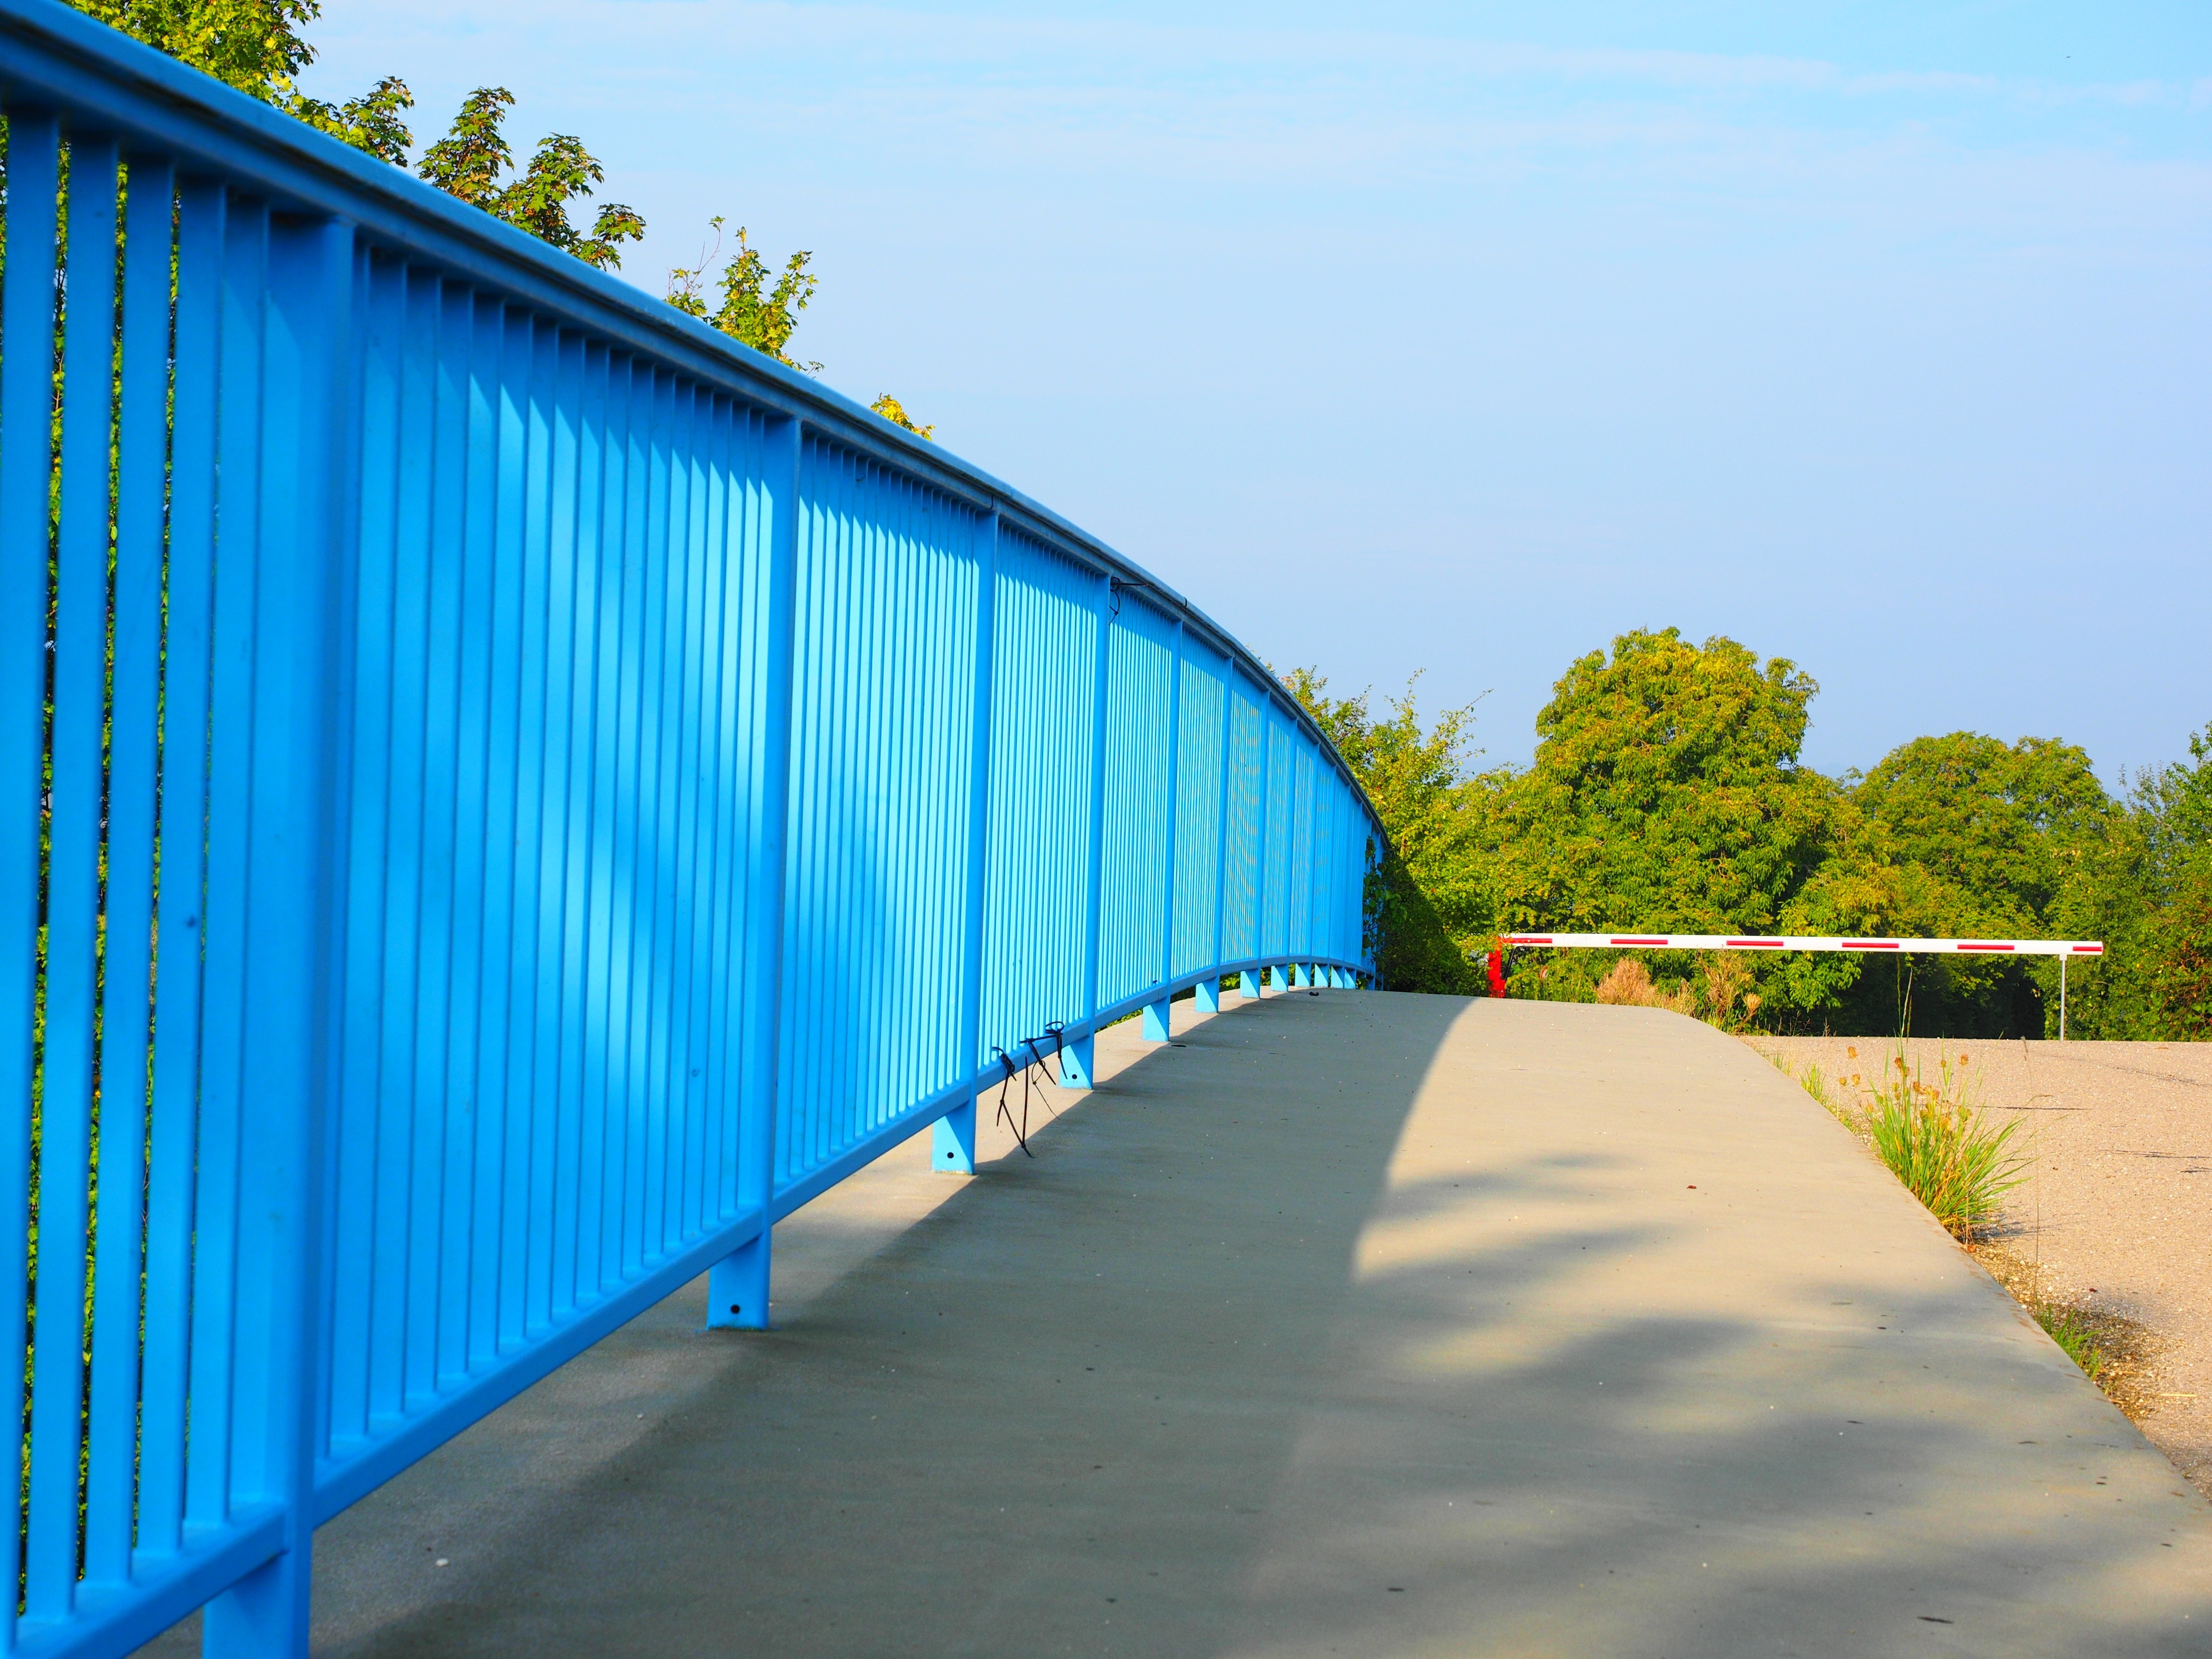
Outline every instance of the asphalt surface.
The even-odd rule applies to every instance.
[[[607,1655],[1657,1656],[2212,1654],[2212,1509],[1816,1103],[1741,1043],[1662,1011],[1339,993],[1270,998],[1200,1022],[1178,1003],[1176,1046],[1143,1045],[1131,1024],[1101,1040],[1101,1087],[1060,1103],[1024,1158],[995,1129],[972,1180],[930,1174],[926,1135],[781,1226],[775,1332],[703,1333],[703,1286],[677,1295],[323,1528],[317,1543],[317,1650],[345,1656]]]

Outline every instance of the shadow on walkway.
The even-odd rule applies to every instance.
[[[1102,1042],[1103,1087],[1032,1136],[1034,1160],[1006,1140],[972,1182],[945,1182],[913,1146],[781,1227],[777,1331],[704,1334],[698,1285],[628,1328],[323,1530],[318,1542],[318,1649],[349,1655],[1108,1655],[2212,1653],[2212,1511],[1820,1109],[1738,1045],[1685,1019],[1650,1012],[1333,993],[1239,1006],[1152,1048],[1126,1026]]]

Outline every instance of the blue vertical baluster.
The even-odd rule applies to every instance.
[[[0,609],[0,1202],[27,1224],[29,1205],[46,690],[52,351],[60,137],[57,121],[38,112],[10,108],[7,138],[7,276],[0,338],[13,344],[0,358],[0,591],[16,597]],[[0,1352],[9,1370],[8,1422],[21,1422],[24,1406],[24,1358],[17,1349],[27,1322],[27,1224],[0,1226],[0,1328],[9,1334]],[[21,1562],[17,1528],[0,1527],[0,1557],[7,1583],[15,1583]],[[0,1650],[13,1650],[17,1601],[11,1593],[0,1616]]]
[[[422,551],[428,514],[422,453],[428,440],[427,353],[417,355],[422,282],[397,258],[378,256],[367,264],[363,308],[360,579],[365,614],[370,581],[380,584],[386,639],[380,649],[386,700],[380,724],[389,748],[375,787],[365,778],[356,783],[356,823],[371,824],[384,865],[357,889],[358,902],[380,904],[382,914],[362,927],[376,945],[374,956],[348,938],[378,1016],[375,1056],[359,1059],[375,1089],[372,1201],[367,1296],[357,1297],[364,1373],[357,1385],[364,1434],[404,1410],[410,1344],[417,1161],[415,1041],[418,1018],[418,905],[426,872],[422,861],[422,758],[428,581]],[[364,614],[358,702],[366,721],[372,706],[370,618]]]
[[[106,940],[100,1056],[102,1138],[96,1255],[84,1569],[88,1584],[120,1584],[130,1574],[139,1397],[141,1232],[145,1147],[161,597],[161,521],[164,487],[173,184],[167,162],[132,158],[128,167],[112,616]]]
[[[986,514],[977,537],[972,714],[969,737],[961,998],[957,1055],[957,1075],[971,1079],[981,1069],[981,1036],[987,860],[989,836],[999,515],[995,510]],[[933,1167],[947,1173],[972,1174],[975,1164],[976,1100],[973,1091],[933,1127]]]
[[[1,607],[0,675],[7,675],[7,703],[0,707],[0,748],[10,816],[0,831],[0,878],[7,881],[0,921],[8,929],[0,968],[7,1079],[7,1195],[25,1223],[9,1231],[9,1266],[0,1279],[14,1358],[9,1390],[21,1392],[24,1370],[17,1344],[28,1311],[24,1298],[31,1194],[31,1118],[38,1054],[33,1036],[38,988],[40,799],[45,790],[46,609],[53,392],[53,272],[60,234],[60,125],[36,111],[9,110],[7,353],[0,361],[0,569],[15,601]],[[104,606],[86,594],[94,613],[76,629],[76,653],[91,650],[91,660],[63,659],[55,641],[55,742],[68,733],[84,742],[84,720],[71,707],[64,726],[62,694],[75,702],[91,687],[91,757],[69,764],[69,799],[53,795],[53,835],[70,830],[89,842],[67,850],[53,840],[53,872],[70,864],[70,901],[88,903],[97,879],[97,736],[100,732],[100,652],[93,629]],[[65,1614],[77,1573],[76,1423],[70,1419],[69,1442],[46,1452],[46,1485],[64,1474],[67,1489],[31,1510],[27,1612],[33,1620]],[[65,1250],[67,1201],[54,1201],[55,1151],[71,1138],[54,1132],[58,1119],[78,1114],[58,1107],[58,1080],[75,1072],[55,1045],[55,933],[49,933],[46,1030],[40,1267],[53,1297],[53,1260]],[[52,1422],[63,1405],[46,1402],[49,1377],[76,1369],[61,1310],[40,1332],[30,1413]],[[106,399],[106,374],[89,371],[68,381],[79,398],[95,389]],[[64,593],[87,579],[82,553],[64,563]],[[85,1093],[91,1090],[91,1021],[86,1010],[82,1050]],[[79,1259],[76,1291],[67,1297],[81,1319],[85,1267]],[[82,148],[73,156],[73,176],[85,177],[95,165]],[[100,589],[107,586],[104,545],[91,548]],[[91,957],[91,917],[80,920],[82,956]],[[91,765],[91,817],[72,821],[84,808],[86,765]],[[15,1577],[15,1528],[8,1526],[9,1580]],[[16,1599],[10,1595],[3,1626],[13,1633]],[[57,1516],[67,1533],[46,1540],[39,1528],[53,1528]],[[82,994],[91,999],[91,963],[87,959]],[[71,1361],[58,1372],[48,1351]],[[33,1485],[43,1462],[33,1443]],[[76,619],[64,613],[59,624],[67,631]],[[111,179],[107,215],[116,210]]]
[[[73,136],[70,144],[57,593],[55,599],[45,1034],[25,1611],[29,1619],[64,1617],[73,1609],[78,1571],[81,1431],[88,1199],[96,1103],[95,1039],[104,684],[108,584],[108,446],[112,398],[118,154],[114,143]]]
[[[351,710],[342,764],[348,779],[343,901],[347,959],[343,968],[342,1082],[332,1127],[334,1176],[324,1304],[329,1309],[331,1392],[328,1436],[338,1446],[366,1438],[370,1404],[373,1320],[387,1303],[397,1263],[380,1250],[380,1189],[391,1177],[380,1165],[382,1137],[404,1114],[387,1102],[383,1075],[388,880],[403,861],[393,856],[387,807],[392,796],[393,673],[395,653],[392,501],[396,492],[399,440],[397,421],[397,303],[401,271],[395,261],[363,255],[357,277],[362,349],[356,376],[356,421],[362,453],[360,499],[341,508],[355,529],[352,571],[344,586],[351,617]],[[356,1264],[342,1297],[338,1293],[338,1262]]]
[[[558,1086],[549,1319],[557,1323],[574,1312],[578,1302],[578,1252],[587,1183],[597,1173],[586,1161],[585,1086],[591,876],[593,695],[597,684],[599,616],[596,477],[589,463],[593,441],[586,426],[588,364],[604,360],[588,355],[581,336],[564,331],[559,338],[551,442],[553,500],[550,507],[556,592],[572,610],[569,622],[557,631],[566,644],[564,779],[566,834],[550,854],[557,859],[563,898],[557,1013]]]
[[[620,774],[619,723],[626,649],[624,592],[627,563],[620,531],[622,421],[618,398],[622,359],[594,345],[586,349],[579,422],[579,510],[592,552],[584,579],[589,582],[596,639],[588,705],[589,746],[579,751],[588,768],[588,835],[581,979],[579,1181],[573,1297],[579,1308],[599,1299],[608,1278],[608,1243],[614,1224],[613,1160],[614,1039],[619,907],[616,857]]]
[[[481,868],[481,733],[483,698],[474,641],[485,626],[480,555],[472,558],[470,533],[475,416],[471,381],[477,307],[467,286],[449,279],[430,287],[427,297],[435,309],[434,406],[427,548],[431,582],[428,686],[422,772],[425,793],[420,1062],[416,1096],[418,1193],[415,1212],[422,1265],[416,1271],[426,1304],[420,1370],[410,1365],[410,1381],[429,1397],[466,1375],[472,1079],[469,1072],[477,1025],[475,948]]]
[[[471,364],[467,560],[477,608],[464,616],[470,671],[463,684],[469,712],[465,853],[472,898],[465,914],[472,994],[461,1008],[471,1034],[456,1066],[455,1084],[474,1138],[468,1161],[471,1194],[461,1250],[466,1305],[465,1369],[474,1372],[499,1353],[502,1303],[502,1204],[508,1107],[506,1066],[514,860],[516,702],[520,597],[511,483],[516,470],[507,371],[507,308],[500,300],[479,295]]]
[[[173,392],[174,409],[169,487],[161,812],[161,873],[155,924],[166,942],[156,967],[146,1251],[137,1549],[153,1558],[172,1554],[181,1546],[185,1498],[189,1337],[191,1320],[200,1046],[202,920],[215,518],[216,446],[227,203],[221,186],[188,179],[179,191]]]
[[[202,907],[202,1025],[193,1210],[185,1529],[220,1527],[232,1511],[236,1292],[246,921],[247,794],[252,780],[248,738],[252,703],[252,656],[260,448],[262,314],[267,240],[267,208],[249,198],[232,197],[222,216],[216,452],[207,733],[206,846]]]
[[[543,437],[533,429],[539,391],[536,326],[529,311],[512,306],[506,314],[498,407],[500,469],[499,533],[501,562],[514,572],[504,579],[515,604],[503,689],[510,730],[502,736],[501,773],[514,805],[506,845],[507,927],[501,943],[505,968],[501,1042],[488,1055],[488,1068],[501,1078],[502,1111],[495,1346],[501,1354],[520,1349],[530,1328],[542,1197],[537,1180],[542,1101],[538,1062],[539,965],[555,938],[542,930],[541,873],[547,789],[544,765],[545,556],[538,505],[544,493]]]

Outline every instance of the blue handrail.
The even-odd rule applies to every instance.
[[[1162,583],[1006,485],[665,306],[49,0],[0,0],[0,102],[8,119],[0,423],[0,1201],[22,1213],[0,1266],[0,1322],[26,1331],[21,1550],[0,1650],[121,1655],[202,1605],[211,1654],[304,1654],[312,1528],[702,1271],[715,1324],[766,1323],[772,1222],[925,1127],[940,1169],[972,1169],[976,1097],[1027,1040],[1053,1030],[1081,1081],[1097,1030],[1135,1012],[1161,1036],[1173,994],[1272,967],[1348,985],[1371,973],[1367,891],[1382,842],[1371,808],[1323,736],[1249,653]]]

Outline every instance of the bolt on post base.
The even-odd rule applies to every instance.
[[[732,1254],[710,1266],[708,1275],[708,1328],[769,1329],[770,1261],[773,1233],[766,1226],[760,1234]]]
[[[975,1173],[976,1103],[972,1097],[937,1121],[932,1129],[932,1168],[941,1173],[967,1175]]]

